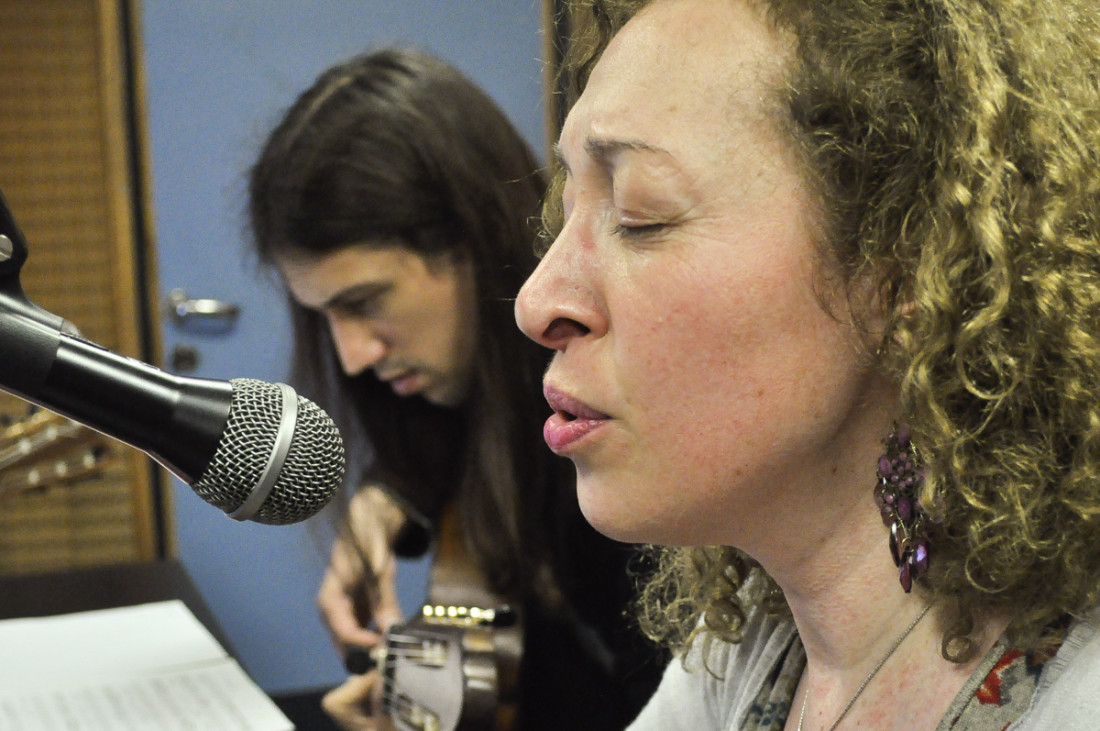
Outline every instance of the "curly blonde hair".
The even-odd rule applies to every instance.
[[[790,114],[790,136],[823,203],[827,249],[848,283],[871,278],[890,317],[875,362],[898,383],[903,413],[928,475],[920,498],[933,514],[932,567],[917,588],[937,600],[945,658],[960,661],[973,657],[981,618],[993,612],[1009,617],[1008,639],[1022,650],[1048,649],[1061,638],[1066,620],[1100,603],[1100,6],[1089,0],[754,0],[793,41],[796,55],[780,93]],[[654,548],[657,568],[639,597],[640,620],[653,637],[682,650],[698,636],[736,642],[748,605],[783,612],[782,596],[766,576],[754,593],[743,589],[760,567],[734,547]],[[584,0],[571,9],[577,24],[563,67],[566,93],[574,101],[608,40],[649,0]],[[559,179],[543,211],[549,236],[560,226]]]

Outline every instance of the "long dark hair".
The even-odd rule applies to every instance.
[[[428,258],[445,255],[472,267],[478,301],[475,374],[468,399],[457,409],[438,408],[419,398],[400,398],[370,373],[348,378],[340,371],[331,337],[322,316],[290,302],[296,347],[292,379],[352,433],[360,426],[368,442],[351,448],[374,451],[364,478],[381,482],[408,500],[409,515],[433,520],[445,502],[457,497],[467,541],[494,589],[514,595],[536,589],[540,595],[555,594],[552,546],[569,538],[552,534],[563,511],[579,515],[572,492],[572,469],[542,445],[540,426],[548,411],[539,389],[546,355],[518,331],[513,320],[513,297],[536,263],[533,251],[545,181],[538,160],[508,120],[486,94],[454,68],[421,52],[391,49],[353,58],[326,71],[299,97],[270,136],[250,176],[250,217],[257,254],[269,266],[282,254],[323,254],[366,242],[394,242]]]

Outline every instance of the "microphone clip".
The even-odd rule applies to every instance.
[[[26,241],[20,229],[16,224],[2,191],[0,191],[0,284],[5,290],[10,282],[14,282],[16,288],[20,289],[18,283],[19,272],[27,258],[28,250]]]

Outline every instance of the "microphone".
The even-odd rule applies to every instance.
[[[341,484],[345,466],[343,441],[331,418],[313,402],[298,395],[290,386],[243,378],[226,381],[176,376],[145,363],[119,355],[81,337],[69,322],[33,304],[23,293],[17,274],[27,254],[26,244],[0,193],[0,388],[141,450],[191,486],[202,499],[226,512],[233,519],[285,525],[309,518],[323,508]]]

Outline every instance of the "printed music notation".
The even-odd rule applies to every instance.
[[[214,731],[294,731],[293,725],[180,600],[171,601],[40,618],[9,619],[0,622],[0,728],[27,731],[113,731],[120,729],[159,731],[193,730]]]

